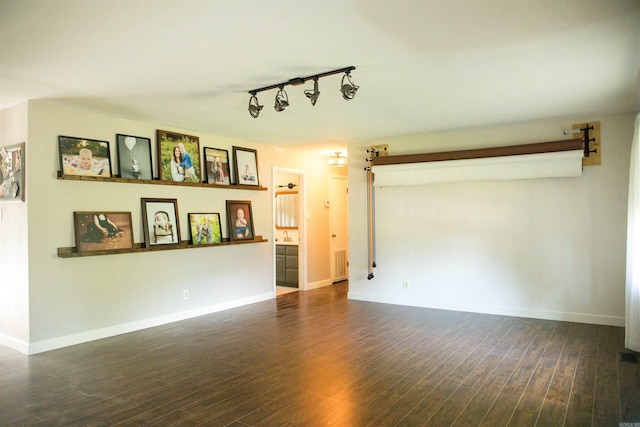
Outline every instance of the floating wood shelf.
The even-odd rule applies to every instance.
[[[232,241],[225,239],[220,243],[194,245],[187,241],[183,241],[179,244],[167,245],[156,245],[148,247],[141,243],[134,244],[133,248],[104,250],[87,252],[78,252],[76,247],[70,247],[58,248],[58,257],[63,258],[69,258],[93,256],[119,254],[147,252],[170,250],[186,249],[203,248],[219,246],[226,246],[242,244],[263,243],[269,241],[261,236],[257,236],[252,240],[244,240]]]
[[[223,185],[194,182],[183,182],[165,181],[154,179],[150,180],[146,179],[124,178],[116,177],[101,177],[77,175],[63,175],[59,170],[57,179],[64,180],[86,181],[101,182],[114,182],[121,183],[144,184],[161,185],[184,186],[211,188],[234,189],[260,191],[266,191],[267,187],[236,184],[228,185]]]

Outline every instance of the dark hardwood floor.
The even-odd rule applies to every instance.
[[[417,308],[346,300],[346,283],[310,291],[285,294],[274,300],[29,357],[0,346],[0,425],[87,426],[139,425],[276,426],[477,426],[563,426],[618,426],[620,422],[640,423],[640,365],[618,360],[623,348],[623,328]]]

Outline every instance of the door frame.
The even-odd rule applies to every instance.
[[[329,229],[330,239],[330,246],[329,250],[330,254],[331,272],[331,279],[332,283],[335,283],[334,271],[335,267],[333,257],[334,253],[334,241],[331,235],[334,232],[333,215],[330,215]],[[329,177],[329,198],[331,208],[336,204],[332,197],[334,195],[332,190],[333,180],[344,180],[348,193],[348,176],[335,174],[331,174]],[[349,277],[349,269],[348,265],[349,255],[349,234],[348,219],[349,215],[348,194],[347,192],[346,199],[346,203],[347,203],[345,215],[345,219],[347,222],[346,228],[347,232],[346,241],[346,256],[347,254],[346,281]]]
[[[277,191],[275,183],[277,174],[285,174],[298,175],[298,182],[299,186],[298,191],[299,198],[298,215],[299,219],[298,232],[299,237],[298,250],[298,290],[306,290],[307,282],[307,219],[306,172],[303,170],[287,168],[273,166],[272,171],[272,192],[271,190],[272,218],[271,230],[272,236],[272,246],[273,286],[274,296],[276,293],[276,275],[275,268],[276,244],[274,235],[275,231],[276,206],[275,201],[275,194]]]

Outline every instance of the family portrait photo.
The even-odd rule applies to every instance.
[[[118,249],[129,249],[133,247],[133,240],[131,212],[74,212],[74,217],[76,248],[79,253]]]
[[[190,227],[191,239],[191,244],[198,245],[218,243],[222,242],[221,226],[219,213],[189,213],[188,215]]]
[[[185,182],[201,182],[200,152],[199,141],[198,137],[161,130],[157,130],[157,144],[159,172],[159,178],[164,181]]]
[[[110,149],[108,141],[95,140],[64,136],[59,136],[58,141],[60,160],[60,167],[63,175],[79,175],[101,177],[112,177],[112,172],[110,158]]]

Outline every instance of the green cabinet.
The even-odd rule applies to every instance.
[[[276,271],[276,284],[280,286],[298,287],[298,245],[276,245],[276,263],[275,267]]]

